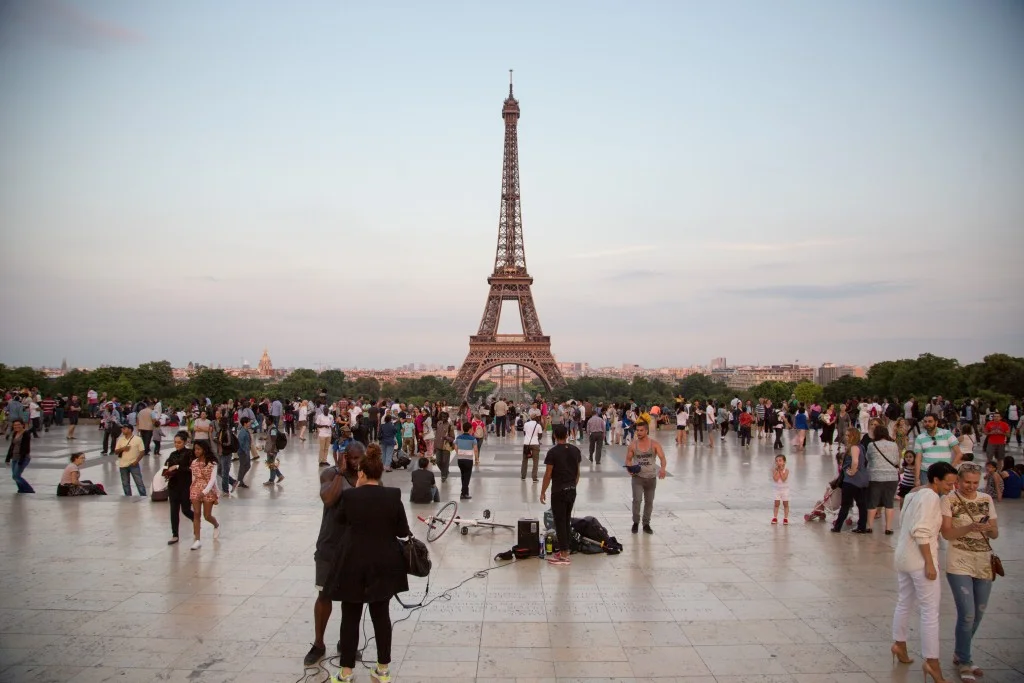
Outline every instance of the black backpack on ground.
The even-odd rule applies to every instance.
[[[587,554],[594,554],[604,552],[608,554],[618,554],[624,548],[615,538],[609,535],[607,529],[591,516],[580,518],[571,519],[572,538],[570,540],[570,550]]]

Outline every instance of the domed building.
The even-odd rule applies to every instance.
[[[257,366],[257,370],[260,377],[272,377],[274,373],[272,364],[266,348],[264,348],[262,355]]]

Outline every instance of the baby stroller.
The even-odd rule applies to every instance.
[[[827,521],[833,524],[841,506],[841,489],[838,480],[834,480],[829,483],[822,499],[815,505],[810,513],[804,515],[805,522],[816,521]],[[845,523],[851,526],[853,520],[848,518]]]

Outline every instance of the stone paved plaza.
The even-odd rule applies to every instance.
[[[658,485],[653,535],[630,535],[630,486],[622,467],[624,448],[611,447],[600,469],[585,462],[575,514],[596,516],[626,546],[621,556],[576,555],[570,568],[529,560],[498,568],[425,608],[409,613],[395,603],[392,618],[409,617],[396,626],[392,664],[396,681],[676,681],[690,683],[862,683],[921,680],[916,635],[909,644],[917,664],[893,667],[888,649],[896,579],[891,567],[893,537],[829,534],[826,524],[802,521],[833,475],[833,461],[812,437],[806,455],[789,451],[793,512],[790,527],[771,527],[771,451],[762,441],[743,453],[733,435],[713,448],[673,445],[674,430],[657,433],[667,452],[670,477]],[[18,496],[8,473],[0,486],[2,554],[0,568],[0,681],[81,683],[157,681],[287,683],[303,680],[302,659],[313,637],[314,547],[320,520],[315,445],[292,443],[282,457],[286,482],[269,490],[260,485],[267,473],[263,465],[253,468],[251,488],[215,507],[223,535],[215,542],[204,527],[204,548],[190,552],[188,520],[182,522],[182,542],[169,548],[168,504],[122,496],[115,463],[99,455],[99,431],[82,426],[76,446],[89,454],[82,478],[104,483],[111,496],[56,499],[55,488],[70,448],[59,430],[33,443],[33,461],[25,475],[39,493]],[[974,648],[988,683],[1024,682],[1024,514],[1019,500],[998,505],[1001,535],[996,543],[1009,577],[998,581]],[[472,484],[473,501],[459,508],[468,517],[490,508],[500,522],[541,516],[537,483],[519,481],[519,445],[490,437]],[[492,557],[514,544],[512,532],[478,530],[465,537],[451,531],[430,547],[434,562],[431,596],[493,564]],[[956,681],[951,665],[954,607],[943,577],[943,665],[947,676]],[[426,529],[414,519],[435,507],[408,505],[410,523],[421,538]],[[336,608],[326,635],[329,655],[338,636],[339,612]],[[408,490],[408,472],[387,474],[385,483]],[[443,498],[458,497],[458,471],[442,488]],[[404,600],[417,602],[425,582],[416,579]],[[147,486],[159,466],[152,455],[144,464]],[[326,680],[324,671],[307,670],[309,682]]]

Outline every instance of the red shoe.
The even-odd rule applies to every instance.
[[[773,517],[770,524],[775,525],[778,523],[778,519]]]
[[[784,518],[783,520],[783,524],[786,525],[788,525],[788,518]]]

